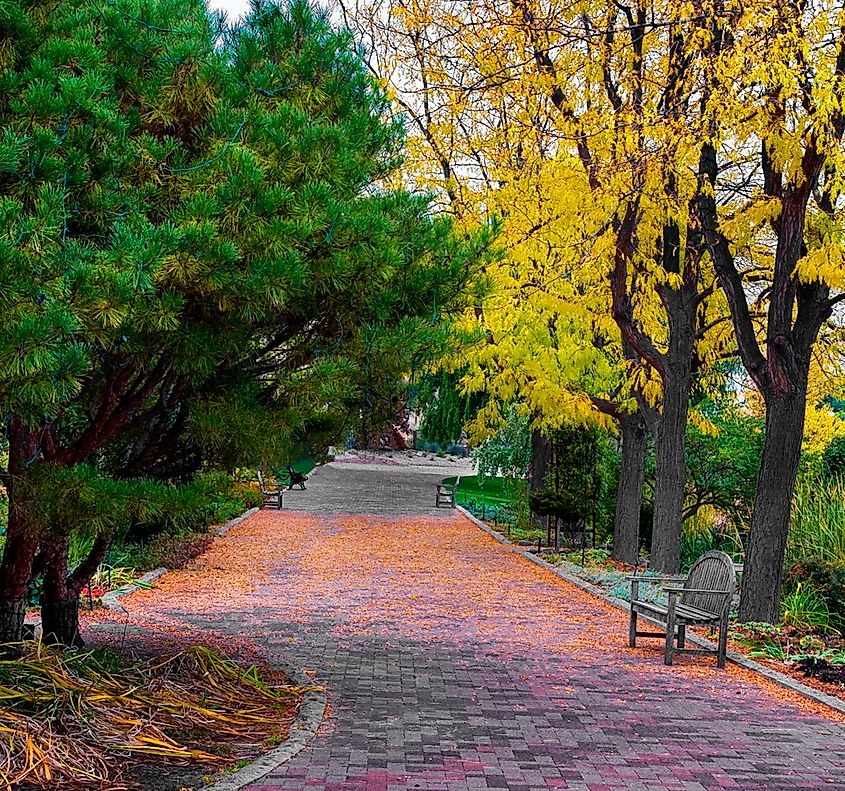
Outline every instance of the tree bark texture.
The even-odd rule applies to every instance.
[[[639,529],[642,495],[645,476],[645,467],[647,447],[647,428],[639,413],[621,416],[620,423],[622,440],[620,474],[617,492],[612,555],[614,559],[634,565],[639,561]]]
[[[69,568],[69,538],[65,535],[55,535],[46,554],[46,562],[40,603],[44,638],[45,642],[81,648],[84,643],[80,633],[78,616],[80,595],[101,562],[111,543],[111,535],[98,536],[88,555],[72,572]]]
[[[552,445],[550,440],[542,435],[540,432],[536,430],[532,432],[531,443],[531,460],[530,483],[530,491],[534,492],[544,488],[546,475],[552,458]]]
[[[806,390],[802,388],[788,397],[769,399],[766,411],[766,432],[756,492],[743,578],[739,617],[740,622],[758,622],[777,623],[780,615],[780,595],[792,500],[800,457],[805,415]]]
[[[81,588],[77,589],[69,578],[68,565],[69,539],[65,536],[57,536],[52,539],[53,543],[48,551],[40,603],[41,609],[43,638],[46,643],[77,647],[81,647],[83,642],[79,632],[78,615],[79,595]]]
[[[38,539],[27,518],[28,502],[25,481],[27,462],[37,454],[38,443],[34,434],[16,419],[9,422],[9,450],[8,475],[5,481],[9,503],[6,540],[0,565],[0,645],[20,642],[22,638],[26,601],[33,563],[38,549]]]
[[[652,543],[649,567],[665,573],[674,574],[680,570],[680,543],[683,521],[683,506],[685,491],[685,444],[690,385],[690,375],[680,376],[680,381],[664,378],[663,410],[657,425],[655,440],[655,483]]]

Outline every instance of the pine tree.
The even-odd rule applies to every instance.
[[[76,611],[80,586],[105,552],[114,528],[105,523],[90,554],[76,571],[67,568],[67,538],[77,522],[69,515],[35,519],[51,486],[74,469],[80,491],[97,492],[86,469],[116,481],[147,474],[188,477],[202,460],[251,463],[294,446],[312,426],[336,433],[344,418],[359,411],[372,381],[367,362],[378,364],[380,398],[417,357],[435,353],[447,334],[430,313],[435,301],[446,309],[460,296],[474,260],[488,243],[483,237],[465,241],[452,236],[448,221],[431,219],[427,196],[388,189],[383,183],[399,162],[403,130],[345,34],[338,33],[306,4],[258,3],[240,27],[225,31],[200,0],[121,0],[104,4],[66,1],[42,15],[39,5],[22,4],[17,12],[30,31],[30,49],[5,64],[0,124],[4,128],[7,239],[0,275],[14,282],[18,314],[0,346],[0,378],[9,438],[9,466],[3,478],[10,495],[10,521],[0,575],[0,643],[18,639],[27,584],[35,570],[45,575],[42,609],[46,634],[63,643],[77,642]],[[33,367],[29,382],[21,382],[19,349]]]

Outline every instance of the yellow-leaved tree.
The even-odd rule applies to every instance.
[[[707,75],[701,98],[706,117],[700,160],[699,204],[706,241],[720,287],[728,301],[742,362],[765,403],[765,437],[747,552],[740,615],[742,621],[777,621],[790,509],[802,446],[813,355],[841,355],[842,312],[838,306],[845,298],[845,259],[843,209],[845,107],[845,10],[840,3],[812,0],[800,3],[776,0],[735,6],[712,5],[702,47]]]
[[[537,425],[550,427],[602,411],[619,419],[623,432],[623,463],[615,545],[626,559],[635,558],[646,422],[655,434],[656,482],[651,565],[664,571],[678,571],[685,474],[684,447],[690,388],[696,371],[719,359],[732,344],[727,309],[708,266],[697,201],[703,59],[696,58],[701,22],[689,20],[684,3],[631,6],[593,2],[477,0],[469,6],[449,0],[395,0],[349,10],[349,19],[367,35],[376,70],[391,81],[412,121],[417,143],[410,170],[423,186],[439,185],[452,210],[469,219],[494,210],[503,216],[508,254],[490,274],[498,289],[467,321],[482,325],[490,342],[470,351],[468,386],[483,387],[493,396],[489,409],[495,419],[499,400],[520,399],[529,403]]]

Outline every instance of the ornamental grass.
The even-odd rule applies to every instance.
[[[39,788],[88,789],[130,789],[123,775],[132,762],[199,763],[211,766],[234,761],[238,746],[284,741],[305,690],[283,682],[263,681],[255,667],[245,669],[203,647],[196,646],[142,663],[131,664],[110,649],[63,653],[37,642],[23,644],[21,658],[0,660],[0,789],[8,790],[22,783]],[[230,745],[224,756],[214,749],[219,745]]]

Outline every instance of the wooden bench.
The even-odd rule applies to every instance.
[[[454,507],[456,503],[455,499],[460,480],[459,475],[452,484],[445,484],[445,479],[436,485],[436,507],[443,505]]]
[[[257,470],[257,475],[259,486],[264,502],[264,507],[272,507],[281,510],[283,506],[283,492],[286,487],[286,482],[265,479],[261,470]]]
[[[701,556],[691,568],[686,578],[631,576],[631,593],[629,635],[629,647],[636,647],[636,637],[659,637],[665,639],[664,663],[672,666],[674,653],[716,654],[718,668],[725,668],[729,611],[736,587],[736,574],[732,560],[725,552],[711,551]],[[691,649],[685,647],[686,629],[687,625],[705,625],[719,628],[717,649]],[[666,583],[663,588],[669,596],[666,606],[639,599],[639,586],[643,583]],[[665,628],[665,632],[642,632],[637,630],[638,616]]]

